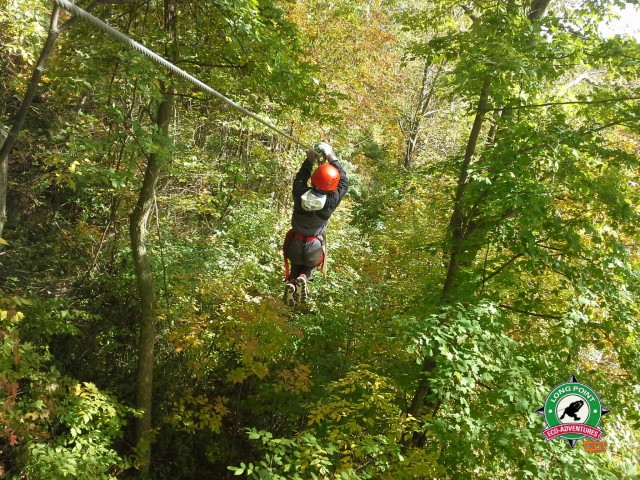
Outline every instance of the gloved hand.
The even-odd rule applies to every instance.
[[[337,158],[334,152],[332,147],[328,144],[324,142],[318,142],[314,144],[314,150],[321,153],[327,160],[331,161],[335,161]]]
[[[307,160],[311,161],[313,163],[316,161],[320,162],[321,160],[321,156],[317,151],[313,150],[307,150],[306,153]]]

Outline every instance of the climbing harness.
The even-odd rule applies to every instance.
[[[295,239],[304,243],[308,243],[320,238],[322,238],[322,242],[323,256],[315,268],[319,267],[322,273],[326,278],[326,257],[327,253],[326,242],[326,232],[324,236],[304,236],[293,231],[293,229],[289,229],[285,236],[282,249],[283,251],[285,271],[284,281],[286,282],[289,280],[290,270],[289,260],[287,256],[287,251],[292,240]]]
[[[129,37],[72,3],[66,0],[53,0],[56,4],[93,25],[116,39],[122,43],[145,55],[157,63],[162,65],[173,72],[181,76],[202,89],[253,119],[257,121],[305,149],[309,149],[310,147],[257,115],[238,104],[191,75]]]

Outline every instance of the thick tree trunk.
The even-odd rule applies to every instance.
[[[150,460],[150,441],[149,434],[152,428],[152,397],[154,354],[154,344],[156,324],[156,298],[155,287],[152,270],[146,248],[146,239],[148,219],[154,204],[155,192],[161,169],[162,160],[156,155],[151,155],[148,160],[143,186],[141,190],[138,202],[130,218],[130,232],[136,279],[140,300],[141,313],[138,352],[138,362],[136,392],[136,404],[138,409],[142,410],[142,416],[137,419],[136,428],[136,443],[141,451],[143,473],[148,472]]]
[[[58,26],[60,7],[55,5],[52,12],[49,30],[45,43],[40,54],[26,91],[21,105],[16,115],[10,130],[0,149],[0,237],[1,239],[7,218],[6,203],[7,198],[8,178],[9,154],[23,126],[35,95],[36,91],[45,69],[46,64],[54,49],[54,46],[61,32]]]
[[[157,184],[165,161],[162,153],[149,155],[143,182],[138,201],[130,217],[130,233],[136,280],[140,299],[141,314],[138,349],[138,361],[136,391],[136,406],[144,413],[136,421],[136,443],[141,450],[142,474],[147,474],[150,463],[150,434],[152,430],[152,402],[155,334],[157,319],[155,283],[146,245],[146,240],[148,221],[154,207]],[[172,93],[166,93],[158,111],[157,123],[161,137],[167,138],[173,107]]]
[[[130,234],[137,286],[140,298],[141,313],[138,348],[138,361],[136,391],[136,407],[144,413],[136,421],[136,443],[139,449],[140,471],[143,477],[150,472],[153,419],[152,415],[153,397],[153,373],[155,360],[154,352],[157,318],[157,299],[153,274],[146,246],[146,239],[148,220],[155,205],[156,189],[166,158],[165,148],[168,144],[169,128],[173,116],[174,98],[172,87],[165,89],[163,100],[159,106],[156,122],[158,129],[158,141],[162,146],[159,153],[149,154],[142,187],[137,203],[130,217]],[[165,0],[165,29],[169,39],[165,53],[174,53],[168,57],[175,60],[175,45],[176,13],[175,0]]]

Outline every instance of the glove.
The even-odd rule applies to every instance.
[[[324,142],[318,142],[314,144],[314,150],[322,154],[324,158],[330,161],[334,161],[337,159],[332,147],[328,144]]]
[[[321,158],[320,153],[314,150],[307,150],[306,153],[307,160],[311,161],[313,163],[316,161],[320,162]]]

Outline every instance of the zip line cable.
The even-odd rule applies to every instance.
[[[212,88],[134,40],[72,3],[66,0],[53,0],[58,6],[79,17],[97,27],[104,32],[115,38],[122,43],[145,55],[154,61],[162,65],[173,72],[181,76],[202,89],[253,119],[257,121],[305,149],[309,149],[310,147],[292,136],[281,130],[269,122],[263,119]]]

